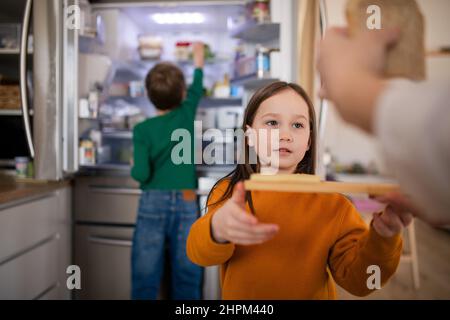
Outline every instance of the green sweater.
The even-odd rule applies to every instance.
[[[131,171],[131,176],[140,183],[140,188],[144,190],[154,189],[167,190],[174,190],[197,189],[197,182],[194,161],[194,123],[197,107],[203,94],[203,70],[197,68],[194,72],[194,77],[192,85],[188,88],[186,98],[180,106],[163,115],[150,118],[142,122],[135,126],[133,131],[134,165]],[[184,153],[178,151],[182,144],[186,144],[190,145],[190,159],[189,163],[185,163],[177,164],[173,162],[171,156],[173,147],[177,146],[175,154],[181,154],[182,157]],[[179,136],[174,137],[175,141],[171,141],[172,133],[177,129],[185,129],[190,135],[190,141],[185,141],[186,139]]]

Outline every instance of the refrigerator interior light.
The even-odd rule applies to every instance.
[[[200,24],[205,22],[205,17],[203,14],[196,12],[186,12],[182,13],[157,13],[152,15],[151,18],[158,24]]]

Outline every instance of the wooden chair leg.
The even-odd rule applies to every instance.
[[[408,236],[411,261],[412,274],[414,289],[419,289],[420,285],[420,280],[419,267],[417,250],[416,237],[414,220],[413,220],[407,229],[408,233]]]

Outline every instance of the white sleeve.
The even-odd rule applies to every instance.
[[[374,128],[382,147],[387,167],[397,178],[404,192],[411,195],[420,206],[426,211],[425,215],[429,221],[443,221],[450,222],[450,86],[448,81],[437,83],[415,83],[401,79],[391,81],[377,102]]]

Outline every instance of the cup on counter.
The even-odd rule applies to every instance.
[[[29,159],[28,157],[17,157],[15,158],[15,162],[16,176],[19,178],[26,178],[28,177]]]

